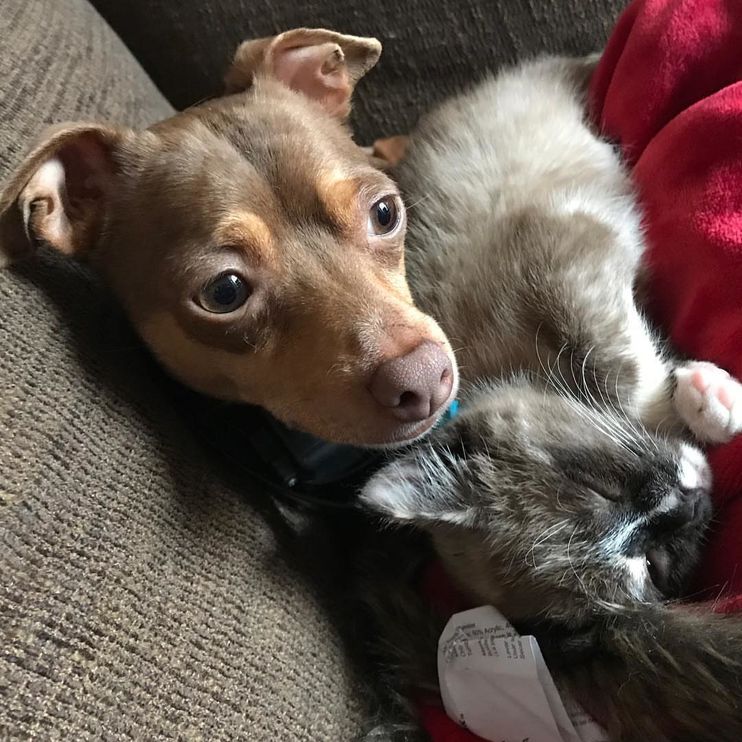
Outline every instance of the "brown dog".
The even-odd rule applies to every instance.
[[[324,30],[297,29],[272,38],[243,43],[227,75],[227,96],[201,104],[141,132],[92,122],[54,127],[25,159],[0,198],[0,249],[8,260],[28,252],[30,244],[44,243],[63,253],[87,259],[108,282],[146,343],[172,374],[196,390],[221,398],[260,405],[288,424],[333,441],[372,445],[396,444],[418,437],[430,428],[457,390],[456,368],[451,348],[436,322],[414,308],[404,276],[405,211],[396,187],[352,140],[345,123],[354,84],[375,64],[382,50],[378,40],[346,36]]]

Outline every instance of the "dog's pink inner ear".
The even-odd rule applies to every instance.
[[[110,143],[100,136],[97,131],[80,133],[61,142],[58,147],[52,147],[47,158],[42,158],[30,179],[20,193],[18,201],[27,238],[32,242],[44,242],[63,253],[79,255],[89,249],[97,237],[104,212],[106,199],[113,185],[114,170],[111,156]]]
[[[331,115],[343,118],[348,116],[353,89],[362,76],[376,64],[381,52],[381,43],[376,39],[345,35],[324,29],[301,28],[285,32],[274,37],[247,41],[240,45],[225,79],[227,93],[231,94],[248,90],[259,76],[267,76],[278,80],[288,87],[320,103]]]
[[[348,114],[353,87],[343,51],[337,43],[329,42],[317,45],[277,50],[274,55],[273,66],[274,75],[287,86],[321,103],[326,110],[333,115],[344,117]]]

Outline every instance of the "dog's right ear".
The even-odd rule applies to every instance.
[[[292,89],[318,102],[331,114],[344,119],[350,111],[350,101],[355,84],[378,62],[382,46],[377,39],[345,35],[324,29],[299,28],[271,37],[244,42],[238,49],[225,79],[227,94],[247,90],[259,75],[270,76]]]
[[[62,124],[49,129],[11,177],[0,195],[0,267],[26,255],[39,243],[44,243],[65,254],[82,256],[97,239],[104,218],[109,197],[118,173],[116,151],[125,135],[123,131],[99,124]]]

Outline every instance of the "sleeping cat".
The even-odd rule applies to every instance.
[[[381,470],[364,488],[362,501],[394,522],[412,524],[425,533],[458,588],[475,604],[494,603],[518,628],[537,635],[557,680],[600,718],[614,740],[739,740],[742,731],[742,622],[666,604],[665,599],[680,596],[697,558],[709,516],[710,474],[703,455],[691,441],[723,442],[742,430],[742,386],[714,364],[674,361],[654,335],[636,305],[643,246],[640,218],[629,181],[614,149],[594,133],[585,119],[585,86],[594,61],[545,58],[503,72],[430,114],[414,135],[398,176],[410,208],[407,262],[417,303],[437,319],[457,350],[462,380],[461,413],[445,428]],[[435,652],[440,625],[399,568],[405,561],[425,558],[425,545],[402,530],[382,535],[382,545],[367,561],[367,600],[377,619],[396,687],[408,695],[436,687]]]

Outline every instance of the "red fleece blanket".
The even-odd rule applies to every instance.
[[[712,361],[742,380],[742,0],[635,0],[620,17],[591,83],[591,105],[594,118],[606,135],[618,142],[632,170],[645,214],[653,316],[681,352],[693,358]],[[742,610],[742,520],[742,437],[708,451],[715,478],[714,494],[716,522],[697,581],[724,610]],[[455,725],[438,706],[423,707],[422,721],[434,742],[471,742],[479,738]],[[436,589],[439,603],[446,579],[439,573]]]
[[[694,358],[712,361],[742,379],[742,81],[742,2],[738,0],[647,0],[633,3],[621,17],[592,81],[593,114],[603,130],[618,141],[630,163],[645,214],[653,314],[680,351]],[[742,537],[742,436],[727,445],[708,450],[715,478],[714,493],[717,524],[705,554],[698,585],[727,596],[727,607],[742,608]]]

